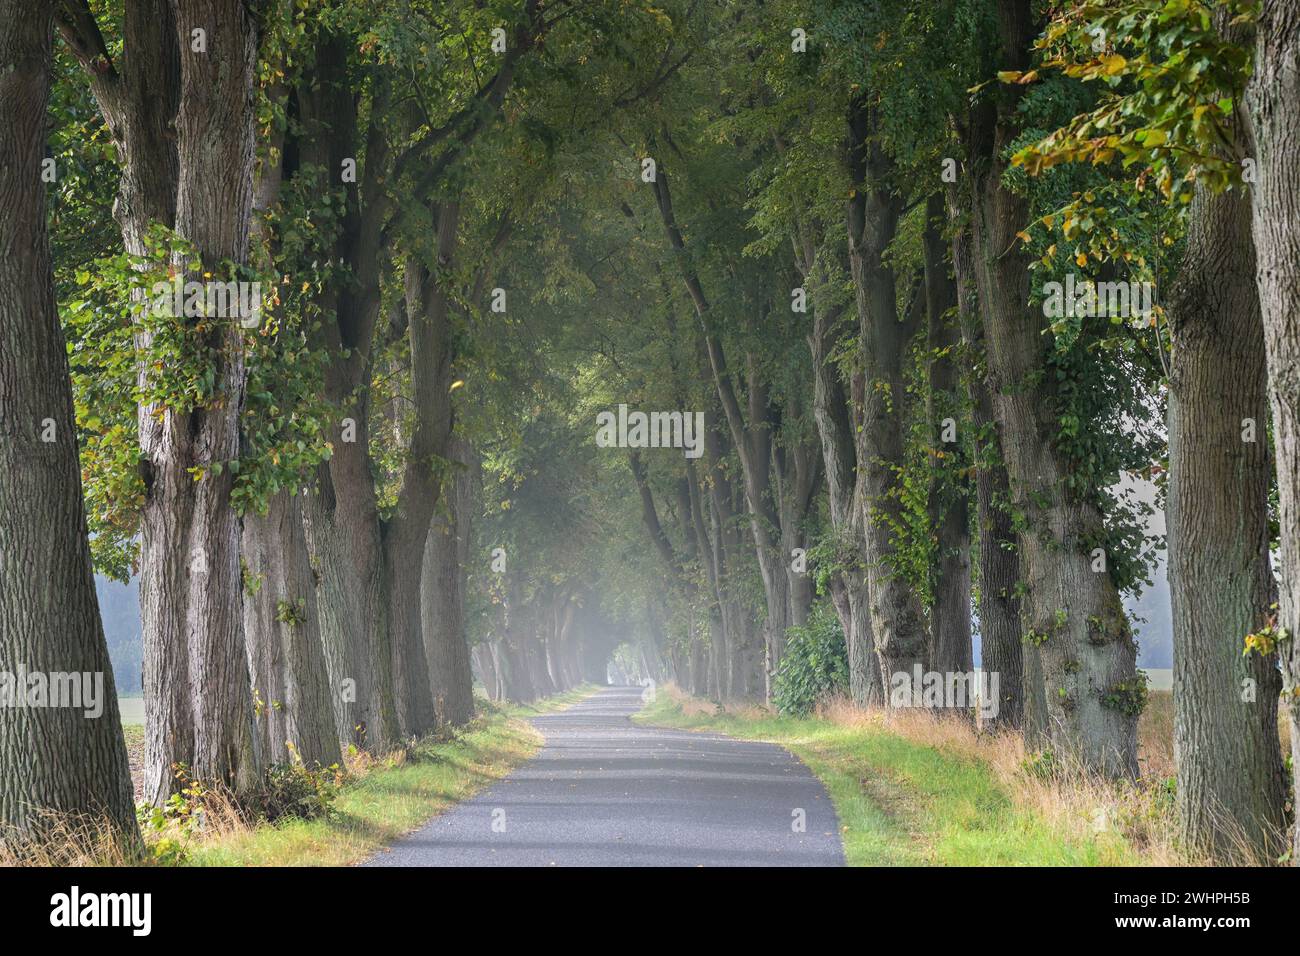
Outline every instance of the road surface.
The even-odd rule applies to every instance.
[[[535,757],[473,798],[435,818],[364,865],[379,866],[831,866],[844,864],[837,817],[823,786],[801,762],[779,746],[704,734],[637,726],[628,717],[642,706],[641,688],[606,688],[563,712],[534,718],[532,722],[545,737],[545,745]]]

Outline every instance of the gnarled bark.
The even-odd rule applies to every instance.
[[[244,516],[241,543],[245,579],[243,613],[260,751],[267,763],[282,763],[298,757],[308,766],[327,766],[339,762],[341,755],[320,631],[315,579],[309,562],[302,523],[301,497],[283,493],[272,496],[265,514]]]
[[[1293,763],[1293,792],[1300,792],[1300,167],[1295,160],[1300,146],[1300,3],[1295,0],[1263,0],[1257,21],[1255,67],[1246,98],[1257,151],[1257,176],[1251,188],[1259,302],[1263,319],[1279,498],[1281,582],[1276,624],[1290,636],[1279,645],[1289,707]],[[1297,827],[1292,862],[1300,866],[1300,831]]]
[[[42,167],[45,152],[53,25],[49,6],[34,10],[18,0],[0,0],[0,151],[5,168],[0,178],[0,596],[0,668],[17,684],[5,688],[13,697],[0,704],[0,841],[41,839],[45,827],[71,816],[105,822],[129,852],[140,847],[114,680],[97,604],[88,544],[67,355],[54,297]],[[42,674],[53,689],[58,674],[74,674],[82,706],[22,706],[30,686],[18,673]]]
[[[901,517],[902,502],[894,492],[904,460],[902,403],[904,399],[903,358],[910,331],[898,315],[895,272],[883,257],[896,232],[903,204],[886,181],[891,165],[879,140],[874,107],[855,99],[849,115],[849,167],[856,194],[846,204],[850,268],[855,293],[865,386],[860,395],[862,420],[856,434],[861,516],[872,631],[884,688],[889,688],[892,674],[912,674],[915,664],[927,668],[927,627],[917,593],[893,565],[896,546],[893,535]]]
[[[994,417],[991,394],[985,378],[987,372],[983,329],[976,290],[969,233],[969,214],[956,187],[948,192],[948,215],[956,225],[952,235],[952,254],[964,351],[968,361],[967,386],[972,415],[978,557],[979,604],[978,611],[982,670],[999,675],[999,703],[992,724],[1015,728],[1030,725],[1025,736],[1033,742],[1046,734],[1046,704],[1035,646],[1023,644],[1017,588],[1020,578],[1018,543],[1010,508],[1009,484]]]
[[[203,405],[188,409],[142,406],[139,415],[140,442],[145,461],[145,502],[142,515],[140,599],[143,626],[146,717],[146,797],[159,804],[179,785],[172,767],[183,763],[195,779],[226,784],[241,793],[259,785],[260,761],[253,731],[251,691],[243,636],[238,522],[229,500],[233,478],[228,469],[217,474],[210,468],[239,457],[238,416],[244,390],[243,334],[237,317],[221,317],[201,337],[212,356],[215,393]],[[175,230],[196,249],[206,273],[221,276],[223,262],[247,262],[253,195],[254,136],[257,24],[244,5],[233,0],[188,0],[176,4],[177,45],[187,49],[193,24],[204,23],[212,41],[205,55],[180,56],[180,99],[175,120],[178,166]],[[173,264],[184,275],[188,256],[181,256]]]
[[[1116,586],[1106,571],[1094,571],[1090,544],[1102,531],[1102,517],[1097,506],[1065,485],[1070,466],[1052,441],[1057,431],[1055,382],[1045,373],[1050,343],[1042,310],[1030,306],[1029,263],[1016,235],[1029,220],[1028,200],[1003,186],[1007,149],[1019,130],[1016,106],[1022,88],[1005,84],[996,91],[996,102],[981,107],[969,131],[973,258],[988,356],[989,381],[1015,506],[1024,516],[1026,530],[1020,536],[1020,554],[1026,590],[1022,605],[1026,639],[1038,645],[1044,681],[1049,739],[1056,754],[1108,775],[1131,776],[1136,773],[1136,727],[1141,695],[1136,676],[1136,648]],[[1000,69],[1026,69],[1036,31],[1028,0],[1011,0],[999,6]]]

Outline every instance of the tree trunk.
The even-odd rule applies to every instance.
[[[247,792],[259,785],[260,767],[253,726],[251,693],[242,625],[238,522],[230,503],[231,472],[212,473],[210,467],[239,457],[238,416],[244,390],[243,333],[236,317],[224,317],[200,337],[212,353],[215,394],[193,409],[141,407],[139,419],[146,492],[142,518],[140,599],[142,620],[146,714],[146,797],[159,805],[181,784],[172,768],[183,763],[193,778]],[[181,97],[175,125],[178,161],[176,232],[195,247],[208,274],[223,276],[223,262],[246,263],[253,196],[254,108],[257,26],[251,14],[236,0],[186,0],[177,4],[178,43],[188,50],[192,24],[205,23],[213,41],[206,54],[181,56]],[[188,280],[202,282],[205,276],[187,272],[188,256],[177,254],[173,266]]]
[[[243,616],[260,752],[267,763],[282,763],[299,757],[308,766],[329,766],[342,760],[332,693],[325,661],[316,596],[316,585],[303,526],[303,500],[293,488],[276,491],[263,513],[245,513],[241,528],[241,571],[243,578]],[[273,128],[266,149],[271,158],[261,165],[255,184],[251,245],[266,255],[273,255],[266,217],[279,200],[283,182],[285,131]],[[280,105],[288,104],[288,89],[278,85],[268,95]]]
[[[1257,282],[1268,366],[1281,531],[1280,559],[1283,572],[1276,625],[1289,635],[1279,646],[1288,703],[1293,759],[1293,792],[1300,793],[1300,171],[1295,160],[1300,146],[1300,3],[1295,0],[1264,0],[1257,23],[1255,67],[1247,98],[1257,153],[1257,178],[1252,188],[1253,228],[1257,259]],[[1296,828],[1292,862],[1300,866],[1300,828]]]
[[[963,475],[965,454],[956,423],[966,424],[959,395],[957,356],[961,341],[959,324],[953,314],[958,300],[955,280],[949,273],[942,229],[947,215],[942,194],[936,192],[928,198],[923,238],[928,327],[927,338],[929,383],[927,417],[930,425],[931,477],[927,500],[930,530],[935,540],[935,576],[931,615],[931,667],[942,673],[966,673],[972,669],[970,537],[969,528],[969,484]],[[953,441],[944,440],[950,419]]]
[[[807,280],[813,287],[813,329],[808,337],[814,377],[813,410],[822,449],[831,525],[836,537],[837,560],[845,569],[831,578],[831,597],[844,633],[848,660],[850,698],[860,706],[884,704],[883,686],[871,628],[867,585],[861,552],[859,486],[864,476],[858,471],[855,432],[855,406],[851,405],[840,373],[830,357],[846,333],[841,326],[842,307],[824,303],[825,281],[811,245],[804,244],[799,264]]]
[[[987,347],[990,384],[1015,504],[1025,517],[1020,552],[1027,591],[1022,602],[1026,639],[1038,645],[1044,682],[1051,747],[1059,758],[1076,758],[1089,768],[1113,776],[1136,774],[1136,727],[1143,696],[1136,677],[1136,649],[1118,591],[1107,571],[1093,571],[1092,545],[1104,526],[1097,506],[1065,486],[1071,466],[1056,448],[1056,391],[1045,367],[1051,342],[1042,310],[1030,306],[1029,263],[1016,235],[1029,220],[1028,201],[1003,186],[1007,149],[1018,133],[1018,89],[999,89],[996,117],[976,128],[973,155],[973,257]],[[999,6],[1003,69],[1025,69],[1036,32],[1028,0],[1014,0]]]
[[[722,564],[721,540],[710,534],[705,517],[705,502],[694,464],[688,462],[685,483],[687,495],[684,504],[689,514],[698,556],[709,585],[707,611],[710,640],[710,694],[715,700],[724,701],[732,698],[732,658],[736,649],[729,631],[729,621],[723,610],[724,596],[719,571]],[[706,429],[709,420],[706,414]]]
[[[336,189],[342,162],[364,150],[365,172],[362,181],[348,188],[341,228],[332,251],[346,267],[344,280],[329,285],[318,299],[322,317],[312,344],[331,356],[325,374],[325,398],[340,409],[340,419],[328,430],[332,456],[317,469],[313,491],[304,505],[304,526],[313,566],[317,573],[322,635],[341,742],[381,752],[391,748],[400,736],[393,694],[392,658],[380,520],[369,453],[371,347],[380,304],[380,258],[383,226],[390,203],[381,181],[391,162],[383,122],[388,94],[381,73],[371,94],[371,121],[363,137],[358,132],[358,104],[349,69],[348,39],[325,31],[315,47],[311,79],[298,87],[299,125],[297,147],[301,160],[297,176],[311,176],[310,189]]]
[[[527,602],[526,625],[520,632],[520,650],[526,661],[534,698],[543,698],[554,694],[557,689],[551,681],[547,668],[546,659],[545,617],[550,610],[542,606],[541,594],[537,593]]]
[[[410,257],[406,264],[405,285],[416,425],[407,454],[396,513],[386,523],[383,534],[385,575],[388,586],[390,631],[393,654],[394,692],[400,725],[407,736],[424,734],[434,727],[435,713],[421,621],[421,578],[424,553],[445,477],[446,455],[452,432],[450,291],[443,272],[450,267],[456,244],[459,209],[455,203],[444,203],[437,210],[436,271]]]
[[[474,672],[483,685],[485,693],[489,700],[496,701],[500,699],[500,693],[494,658],[490,647],[487,642],[480,642],[472,647],[471,658]]]
[[[972,445],[975,469],[979,599],[978,609],[982,670],[999,676],[999,700],[997,714],[986,724],[1020,729],[1025,723],[1026,706],[1036,719],[1028,721],[1026,737],[1033,743],[1046,738],[1046,702],[1039,669],[1026,667],[1026,657],[1037,663],[1037,648],[1022,643],[1019,600],[1016,593],[1020,578],[1018,543],[1010,509],[1009,483],[994,418],[992,399],[985,377],[987,373],[983,332],[970,247],[969,216],[955,187],[948,192],[948,217],[957,224],[952,237],[952,253],[963,342],[969,365],[967,383],[974,433]]]
[[[857,435],[864,548],[872,630],[884,688],[889,688],[892,674],[912,674],[915,664],[927,669],[927,629],[922,608],[914,589],[893,565],[896,548],[893,536],[902,516],[902,503],[893,492],[904,460],[902,405],[905,395],[902,366],[909,332],[898,316],[894,270],[882,259],[896,232],[902,203],[883,182],[890,166],[876,133],[874,110],[859,99],[850,110],[850,166],[856,193],[847,205],[850,267],[854,286],[865,384],[860,396],[862,420]]]
[[[771,491],[771,466],[770,431],[764,427],[768,412],[767,392],[758,374],[754,356],[747,356],[749,368],[749,423],[745,421],[721,344],[710,328],[709,305],[699,277],[687,257],[684,239],[675,218],[667,173],[660,169],[653,185],[667,240],[677,255],[683,282],[691,299],[703,336],[705,353],[741,465],[744,482],[746,507],[764,588],[768,614],[765,624],[764,699],[771,700],[771,678],[783,652],[789,612],[788,581],[778,542],[772,538],[772,530],[780,526]]]
[[[306,546],[301,513],[302,499],[283,490],[271,498],[265,515],[245,515],[240,543],[244,568],[243,612],[260,750],[267,763],[283,763],[299,756],[306,765],[328,766],[340,761],[341,756],[330,687],[321,637],[315,582]]]
[[[237,457],[237,418],[243,390],[242,335],[235,320],[225,317],[207,332],[188,331],[213,351],[213,396],[200,406],[184,410],[148,405],[138,409],[146,495],[141,523],[141,606],[146,724],[145,797],[160,803],[178,786],[173,764],[182,763],[191,775],[246,791],[257,783],[258,767],[240,609],[237,524],[229,504],[230,473],[214,476],[207,467]],[[206,270],[218,274],[221,260],[243,263],[247,253],[252,190],[256,23],[242,5],[228,0],[144,0],[124,7],[122,69],[111,60],[93,17],[60,17],[60,30],[86,72],[124,166],[115,212],[130,256],[147,257],[146,235],[154,223],[173,229],[197,249]],[[194,22],[223,39],[203,55],[188,55]],[[148,372],[149,335],[137,334],[142,379]],[[174,262],[183,279],[185,262]]]
[[[53,22],[48,4],[36,10],[17,0],[0,0],[0,152],[6,169],[0,179],[0,595],[0,665],[17,678],[20,670],[44,675],[52,690],[63,673],[81,679],[81,706],[22,706],[30,685],[19,677],[0,709],[0,843],[12,837],[40,840],[52,814],[94,818],[105,823],[129,853],[141,848],[115,687],[96,597],[86,527],[67,354],[54,297],[42,167],[45,154]]]
[[[745,546],[735,518],[743,506],[736,500],[739,496],[724,468],[725,448],[724,431],[714,426],[715,415],[706,412],[705,447],[706,481],[709,491],[709,505],[711,524],[717,545],[718,577],[724,631],[726,635],[730,674],[727,679],[730,698],[738,700],[751,700],[761,696],[765,687],[762,669],[764,652],[761,641],[754,631],[754,621],[739,592],[740,582],[735,580],[740,557]],[[707,370],[707,358],[701,365]]]
[[[332,458],[318,469],[318,490],[304,502],[304,528],[313,565],[318,577],[318,601],[322,640],[336,717],[336,728],[343,743],[381,752],[393,746],[398,734],[391,692],[391,666],[388,653],[387,606],[380,560],[378,509],[365,455],[338,444]],[[357,443],[364,441],[366,432],[361,417],[357,419]]]
[[[1277,703],[1281,685],[1275,655],[1241,654],[1242,639],[1268,617],[1276,592],[1269,555],[1268,499],[1272,468],[1262,423],[1267,420],[1267,380],[1248,200],[1234,192],[1216,196],[1201,187],[1192,202],[1185,257],[1168,303],[1173,345],[1169,398],[1168,550],[1174,644],[1175,756],[1178,768],[1177,806],[1183,835],[1191,845],[1228,861],[1240,837],[1266,860],[1278,857],[1285,828],[1285,780],[1277,728]],[[1248,418],[1256,431],[1247,442],[1242,434]]]
[[[457,465],[450,478],[445,510],[434,519],[426,544],[421,591],[423,635],[435,710],[439,726],[466,724],[474,715],[470,654],[464,627],[464,603],[470,547],[471,523],[481,477],[478,456],[464,439],[452,439],[451,453]]]
[[[772,471],[778,482],[776,492],[780,505],[778,514],[780,523],[781,556],[787,577],[788,619],[790,626],[802,626],[807,622],[814,597],[813,580],[807,569],[799,570],[795,558],[795,551],[807,551],[807,525],[815,495],[819,488],[820,470],[817,449],[809,443],[795,440],[788,449],[774,449]],[[797,419],[799,411],[792,401],[785,414]]]

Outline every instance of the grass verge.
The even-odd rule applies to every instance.
[[[705,730],[780,744],[801,758],[826,786],[839,815],[847,864],[854,866],[924,865],[1046,865],[1069,866],[1130,865],[1170,862],[1157,853],[1154,860],[1108,816],[1088,810],[1091,802],[1106,807],[1106,794],[1093,794],[1091,799],[1062,799],[1047,809],[1010,785],[1000,767],[963,747],[961,734],[974,735],[960,726],[942,730],[892,726],[882,716],[828,711],[810,719],[781,717],[755,707],[725,711],[668,687],[634,721],[689,730]],[[932,728],[940,722],[925,718]]]
[[[327,816],[312,820],[295,819],[272,825],[234,827],[196,837],[183,858],[189,866],[342,866],[358,863],[456,803],[471,796],[537,753],[542,737],[524,721],[527,717],[559,711],[590,695],[595,688],[589,685],[528,705],[495,706],[479,700],[480,717],[448,739],[422,741],[413,750],[377,760],[343,785]]]

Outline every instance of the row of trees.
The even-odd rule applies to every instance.
[[[1294,700],[1292,578],[1287,421],[1296,414],[1288,349],[1295,320],[1265,297],[1286,286],[1287,201],[1262,187],[1284,126],[1288,5],[1135,1],[1040,8],[1030,2],[909,4],[770,3],[753,10],[692,11],[662,57],[682,64],[642,110],[611,116],[608,163],[640,161],[640,184],[612,200],[603,162],[569,199],[587,218],[588,334],[610,310],[578,428],[618,401],[642,409],[703,410],[705,439],[699,457],[628,448],[619,495],[633,494],[667,589],[642,629],[670,675],[696,693],[724,700],[769,696],[789,626],[804,624],[817,595],[830,599],[845,634],[853,699],[890,707],[890,678],[915,668],[962,673],[972,666],[972,609],[978,622],[983,668],[1000,674],[999,722],[1068,766],[1121,779],[1137,775],[1136,726],[1147,696],[1124,596],[1145,587],[1160,550],[1135,480],[1151,483],[1166,511],[1174,629],[1178,817],[1189,844],[1225,859],[1245,847],[1259,859],[1283,856],[1292,789],[1278,742],[1278,700]],[[633,305],[600,293],[629,282],[641,292]],[[1126,298],[1096,307],[1099,292],[1122,282]],[[620,262],[610,266],[599,251],[616,241]],[[651,329],[625,327],[629,310]]]
[[[3,185],[5,244],[35,257],[5,256],[4,399],[1,650],[52,670],[105,670],[90,569],[139,574],[144,631],[148,801],[166,800],[175,768],[252,793],[266,764],[292,758],[329,764],[349,745],[376,749],[472,716],[471,668],[492,698],[528,699],[604,675],[606,660],[722,701],[769,699],[790,631],[828,601],[845,637],[851,697],[884,708],[896,673],[970,671],[977,628],[983,669],[1000,674],[999,725],[1082,772],[1131,778],[1146,687],[1122,596],[1143,587],[1158,550],[1132,479],[1150,480],[1166,509],[1174,627],[1178,815],[1189,843],[1215,854],[1281,855],[1290,798],[1277,732],[1279,696],[1295,697],[1297,614],[1297,221],[1287,150],[1298,131],[1295,1],[1112,0],[1046,7],[1027,1],[775,0],[756,6],[556,0],[479,4],[149,0],[124,6],[67,0],[3,19],[5,62],[31,64],[2,76],[6,144],[24,163]],[[0,710],[2,775],[0,818],[28,827],[33,808],[104,809],[128,832],[134,826],[117,719]],[[260,283],[262,310],[252,319],[158,308],[155,282]],[[597,415],[617,407],[680,412],[682,451],[597,442]],[[1123,308],[1062,294],[1124,282]],[[84,768],[40,757],[65,747],[87,755]],[[1152,310],[1133,312],[1139,289],[1155,289]]]
[[[607,3],[441,4],[152,0],[122,4],[71,0],[3,11],[5,153],[17,163],[6,180],[4,405],[4,658],[47,673],[108,671],[90,569],[140,577],[146,715],[145,800],[160,805],[189,777],[255,798],[265,766],[291,759],[328,766],[349,746],[377,750],[472,717],[471,668],[465,632],[469,537],[481,482],[481,447],[517,447],[529,415],[510,404],[511,369],[528,371],[523,343],[497,342],[509,325],[506,291],[491,279],[510,237],[554,183],[553,153],[616,96],[637,98],[657,77],[634,47],[659,28],[654,10]],[[47,811],[104,813],[123,834],[135,835],[130,783],[110,676],[104,720],[83,719],[79,712],[4,710],[0,820],[31,835]],[[491,678],[522,696],[571,685],[602,666],[582,659],[570,620],[578,610],[573,587],[536,599],[511,581],[509,630],[541,628],[543,606],[557,618],[547,671],[531,674],[508,636]]]

